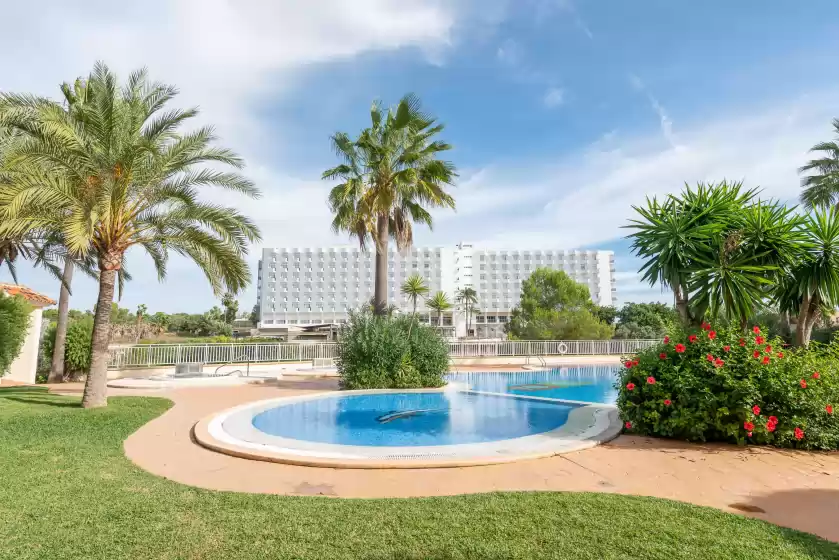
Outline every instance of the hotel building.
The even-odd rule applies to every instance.
[[[615,300],[614,254],[610,251],[557,250],[543,249],[491,250],[461,243],[453,247],[413,247],[403,252],[390,250],[388,257],[388,302],[403,312],[412,312],[412,302],[399,291],[402,284],[412,274],[421,274],[429,288],[429,297],[439,291],[445,292],[454,307],[442,317],[442,326],[448,336],[467,336],[465,315],[458,304],[455,294],[464,287],[471,287],[477,292],[479,313],[472,315],[469,336],[484,338],[502,338],[512,309],[518,304],[522,282],[536,269],[542,267],[563,270],[578,282],[588,286],[594,303],[611,306]],[[375,270],[375,254],[350,245],[318,248],[264,248],[258,270],[258,300],[260,304],[260,332],[284,331],[290,327],[344,322],[347,318],[347,310],[356,309],[370,302],[373,294]],[[440,318],[420,300],[416,309],[424,321],[437,325]]]

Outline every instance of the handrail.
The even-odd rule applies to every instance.
[[[228,365],[235,363],[240,363],[242,360],[231,360],[217,367],[213,373],[213,377],[220,376],[218,373],[219,370]],[[250,377],[249,376],[250,359],[246,356],[240,356],[246,358],[246,376]],[[229,373],[224,375],[227,376],[231,375],[237,371],[241,372],[241,370],[234,370]]]

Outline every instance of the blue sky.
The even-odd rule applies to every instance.
[[[463,240],[500,247],[550,246],[612,249],[616,251],[619,302],[667,299],[659,289],[640,285],[621,227],[646,195],[662,195],[699,180],[742,179],[773,197],[793,201],[799,192],[796,168],[807,160],[807,148],[831,135],[830,119],[839,116],[839,76],[835,71],[835,53],[839,51],[839,3],[829,0],[803,2],[624,0],[353,0],[292,1],[154,0],[136,6],[96,0],[72,8],[59,1],[34,1],[11,6],[10,20],[29,22],[0,36],[0,89],[56,96],[59,83],[86,72],[100,58],[122,74],[146,65],[154,78],[180,86],[179,104],[201,106],[201,121],[216,125],[226,144],[246,157],[249,175],[264,192],[261,201],[241,201],[209,192],[208,197],[240,206],[262,226],[266,246],[309,246],[350,242],[331,235],[325,197],[329,185],[319,180],[320,172],[334,163],[327,137],[337,129],[353,133],[367,124],[372,99],[391,104],[411,90],[448,126],[443,137],[455,146],[450,158],[459,166],[458,212],[438,213],[434,232],[418,231],[420,244],[447,245]],[[122,304],[132,308],[143,302],[152,310],[200,312],[217,303],[198,270],[184,261],[173,262],[167,282],[159,284],[146,256],[132,253],[128,266],[137,280],[128,285]],[[22,265],[20,281],[55,297],[59,286],[45,274]],[[82,279],[75,287],[73,307],[91,308],[95,295],[94,283]],[[241,295],[240,309],[249,309],[255,300],[255,288]]]

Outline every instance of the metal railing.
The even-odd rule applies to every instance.
[[[108,367],[114,369],[170,366],[181,363],[198,362],[205,364],[286,362],[309,361],[316,359],[336,358],[336,343],[314,342],[284,343],[214,343],[202,344],[140,345],[110,348]],[[507,357],[582,355],[624,355],[633,353],[655,344],[658,340],[573,340],[569,341],[459,341],[449,342],[450,357],[456,358]]]

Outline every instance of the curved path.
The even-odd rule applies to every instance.
[[[811,533],[839,542],[839,453],[811,453],[752,447],[742,448],[726,445],[697,445],[625,435],[607,444],[583,451],[542,459],[490,466],[436,469],[368,470],[303,467],[243,459],[210,451],[193,442],[191,435],[194,424],[212,413],[249,401],[336,389],[335,380],[281,381],[275,384],[216,388],[194,388],[148,393],[113,390],[110,395],[138,394],[167,397],[175,402],[175,407],[129,436],[124,445],[127,457],[145,470],[180,483],[211,489],[242,492],[347,497],[409,497],[497,491],[592,491],[644,495],[679,500],[741,513]]]

